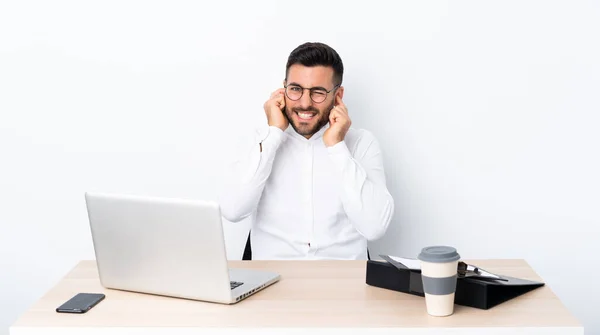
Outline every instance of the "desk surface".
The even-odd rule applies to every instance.
[[[482,310],[456,305],[454,316],[438,318],[429,316],[426,312],[424,298],[416,296],[369,286],[365,282],[366,261],[230,261],[230,267],[262,269],[278,272],[282,278],[279,282],[235,305],[225,305],[105,289],[100,284],[95,261],[82,261],[55,286],[17,320],[10,330],[10,334],[80,334],[85,331],[96,334],[146,333],[157,334],[186,334],[209,328],[214,332],[226,333],[243,332],[247,334],[278,333],[284,328],[330,334],[336,330],[365,333],[365,328],[374,333],[400,331],[413,334],[448,333],[456,334],[479,333],[484,329],[486,334],[583,334],[582,326],[563,305],[547,285],[488,310]],[[533,280],[542,280],[524,260],[478,260],[469,262],[496,273]],[[79,315],[56,313],[55,308],[79,292],[104,292],[107,298],[87,313]]]

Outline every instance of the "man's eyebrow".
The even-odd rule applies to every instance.
[[[326,91],[328,90],[323,87],[319,86],[310,88],[312,90],[321,90]],[[298,86],[304,88],[304,87],[299,84],[295,82],[292,82],[288,84],[288,86],[295,85],[293,86]]]

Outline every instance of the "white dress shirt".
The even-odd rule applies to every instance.
[[[276,127],[265,127],[258,130],[250,149],[233,162],[220,197],[222,215],[231,222],[237,222],[247,217],[252,216],[251,241],[253,259],[367,259],[367,241],[377,239],[383,236],[391,220],[394,210],[394,201],[387,189],[380,147],[372,134],[365,130],[349,129],[344,140],[329,148],[325,146],[322,137],[329,124],[308,139],[299,134],[290,126],[284,131]]]

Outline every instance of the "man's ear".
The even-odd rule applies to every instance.
[[[345,87],[341,86],[337,89],[336,93],[336,97],[335,101],[337,101],[337,98],[343,99],[344,92],[344,88]]]
[[[286,83],[286,79],[284,79],[283,82],[282,87],[285,87]]]

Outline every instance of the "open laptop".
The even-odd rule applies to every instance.
[[[219,204],[212,202],[110,194],[86,193],[85,197],[99,274],[102,286],[108,288],[228,304],[236,303],[278,281],[280,277],[277,273],[240,269],[228,269],[220,209]]]

